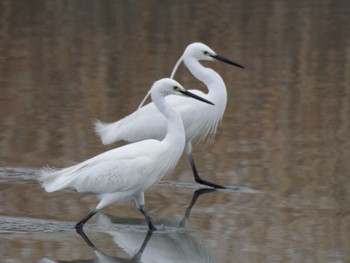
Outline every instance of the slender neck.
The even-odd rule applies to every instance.
[[[185,141],[185,133],[183,125],[181,118],[178,113],[174,110],[167,104],[163,95],[158,92],[151,92],[151,96],[152,100],[159,111],[164,115],[167,120],[168,124],[168,130],[166,135],[163,141],[169,141],[176,142],[175,145],[181,147],[182,147],[182,151],[184,147]]]
[[[198,60],[192,57],[186,57],[183,59],[184,63],[191,73],[193,75],[199,80],[205,83],[206,85],[210,80],[210,79],[207,73],[208,68],[204,67]]]
[[[185,57],[183,61],[191,73],[199,80],[205,84],[208,89],[208,99],[217,105],[215,107],[221,107],[223,112],[225,110],[227,99],[227,92],[225,84],[223,80],[219,74],[210,68],[205,67],[196,59],[192,57]]]

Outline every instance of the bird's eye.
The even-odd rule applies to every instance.
[[[203,51],[204,56],[205,55],[208,55],[208,51]]]
[[[179,88],[176,86],[174,86],[173,89],[174,91],[178,91]]]

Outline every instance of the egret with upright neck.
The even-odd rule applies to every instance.
[[[192,152],[192,141],[196,139],[203,140],[209,137],[213,137],[222,118],[226,107],[227,99],[227,93],[225,83],[219,74],[210,68],[203,66],[199,61],[203,60],[210,61],[220,61],[237,67],[244,68],[240,64],[219,55],[206,45],[202,43],[191,43],[185,50],[172,71],[171,78],[173,78],[180,64],[183,62],[193,75],[199,80],[205,84],[208,89],[208,93],[204,93],[199,90],[189,90],[193,93],[213,102],[215,107],[210,106],[193,100],[189,102],[188,98],[176,96],[168,96],[166,100],[180,115],[184,125],[186,137],[186,141],[185,152],[190,162],[195,180],[198,183],[210,186],[216,188],[225,188],[224,186],[202,179],[197,171]],[[118,121],[113,123],[105,123],[98,121],[95,122],[95,129],[97,133],[101,138],[103,144],[109,144],[121,140],[132,142],[138,141],[150,138],[159,139],[165,138],[166,130],[166,120],[157,110],[153,102],[143,106],[148,96],[148,93],[143,100],[138,110]]]
[[[119,201],[132,200],[144,216],[151,231],[156,229],[146,209],[144,198],[144,192],[150,187],[156,183],[166,174],[174,168],[181,156],[185,145],[185,133],[182,121],[178,113],[169,106],[164,97],[171,94],[190,97],[205,103],[212,104],[211,102],[196,95],[184,89],[179,83],[172,79],[162,79],[154,83],[149,93],[155,106],[167,121],[167,130],[164,137],[160,140],[152,139],[145,140],[123,146],[103,153],[76,165],[58,170],[49,168],[44,168],[41,173],[39,179],[47,192],[52,192],[64,189],[73,189],[79,192],[96,194],[100,200],[99,204],[86,216],[76,224],[76,230],[81,231],[84,224],[101,209],[110,204]]]

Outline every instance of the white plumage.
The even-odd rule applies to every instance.
[[[47,192],[51,192],[66,189],[74,189],[79,192],[95,193],[101,200],[95,209],[76,225],[77,230],[81,230],[83,225],[96,213],[104,207],[116,201],[129,200],[134,200],[137,206],[144,215],[151,230],[155,229],[144,205],[144,191],[157,182],[167,173],[174,168],[182,154],[185,144],[185,135],[183,125],[180,117],[165,101],[164,96],[169,94],[190,96],[208,103],[211,103],[187,91],[177,82],[171,79],[163,79],[154,83],[149,93],[158,110],[163,114],[168,124],[168,129],[165,137],[161,140],[150,139],[123,146],[103,153],[76,165],[59,170],[51,169],[43,169],[39,179]]]
[[[192,140],[196,139],[203,140],[210,136],[214,136],[225,111],[227,100],[227,93],[225,84],[220,75],[215,71],[200,64],[198,60],[207,60],[211,61],[218,60],[240,67],[242,66],[217,54],[205,44],[199,43],[191,43],[185,50],[183,54],[176,64],[171,75],[173,77],[179,65],[183,62],[194,76],[208,87],[208,93],[206,94],[199,90],[190,90],[191,92],[200,96],[214,103],[215,107],[195,101],[185,97],[171,96],[166,97],[166,102],[179,113],[183,122],[186,136],[186,146],[185,150],[191,164],[196,181],[203,184],[219,188],[225,188],[221,186],[201,179],[198,175],[192,155]],[[154,103],[150,103],[115,123],[104,123],[100,121],[95,121],[95,131],[100,137],[103,144],[109,144],[121,140],[132,142],[153,138],[159,140],[165,137],[166,131],[166,120],[155,107]]]

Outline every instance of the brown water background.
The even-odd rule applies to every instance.
[[[187,45],[195,41],[206,43],[219,54],[235,60],[245,66],[244,70],[215,62],[202,63],[216,70],[223,78],[228,90],[228,103],[223,121],[213,142],[195,147],[194,154],[201,176],[221,184],[241,187],[236,191],[218,191],[202,195],[193,209],[187,224],[188,231],[170,228],[170,223],[163,223],[171,229],[152,236],[142,258],[143,262],[172,262],[178,257],[183,262],[261,262],[350,262],[350,144],[350,1],[311,1],[254,1],[250,0],[230,1],[16,1],[1,0],[0,8],[0,262],[39,262],[43,259],[73,261],[95,258],[95,254],[72,229],[73,225],[97,204],[95,198],[67,191],[49,194],[44,192],[35,180],[38,169],[48,164],[59,166],[81,161],[117,145],[102,146],[93,131],[92,120],[115,121],[135,110],[153,81],[170,75],[173,67]],[[108,206],[103,212],[120,217],[117,225],[106,227],[104,214],[92,221],[86,232],[96,246],[106,254],[114,257],[129,258],[136,252],[146,234],[144,227],[136,226],[133,218],[143,218],[130,204]],[[190,168],[186,158],[182,158],[174,172],[146,193],[146,201],[152,216],[158,220],[170,220],[174,226],[180,222],[198,186],[194,185]],[[206,89],[182,66],[176,76],[177,81],[190,88]],[[139,240],[132,253],[127,248],[127,240]],[[160,246],[171,242],[171,253]]]

